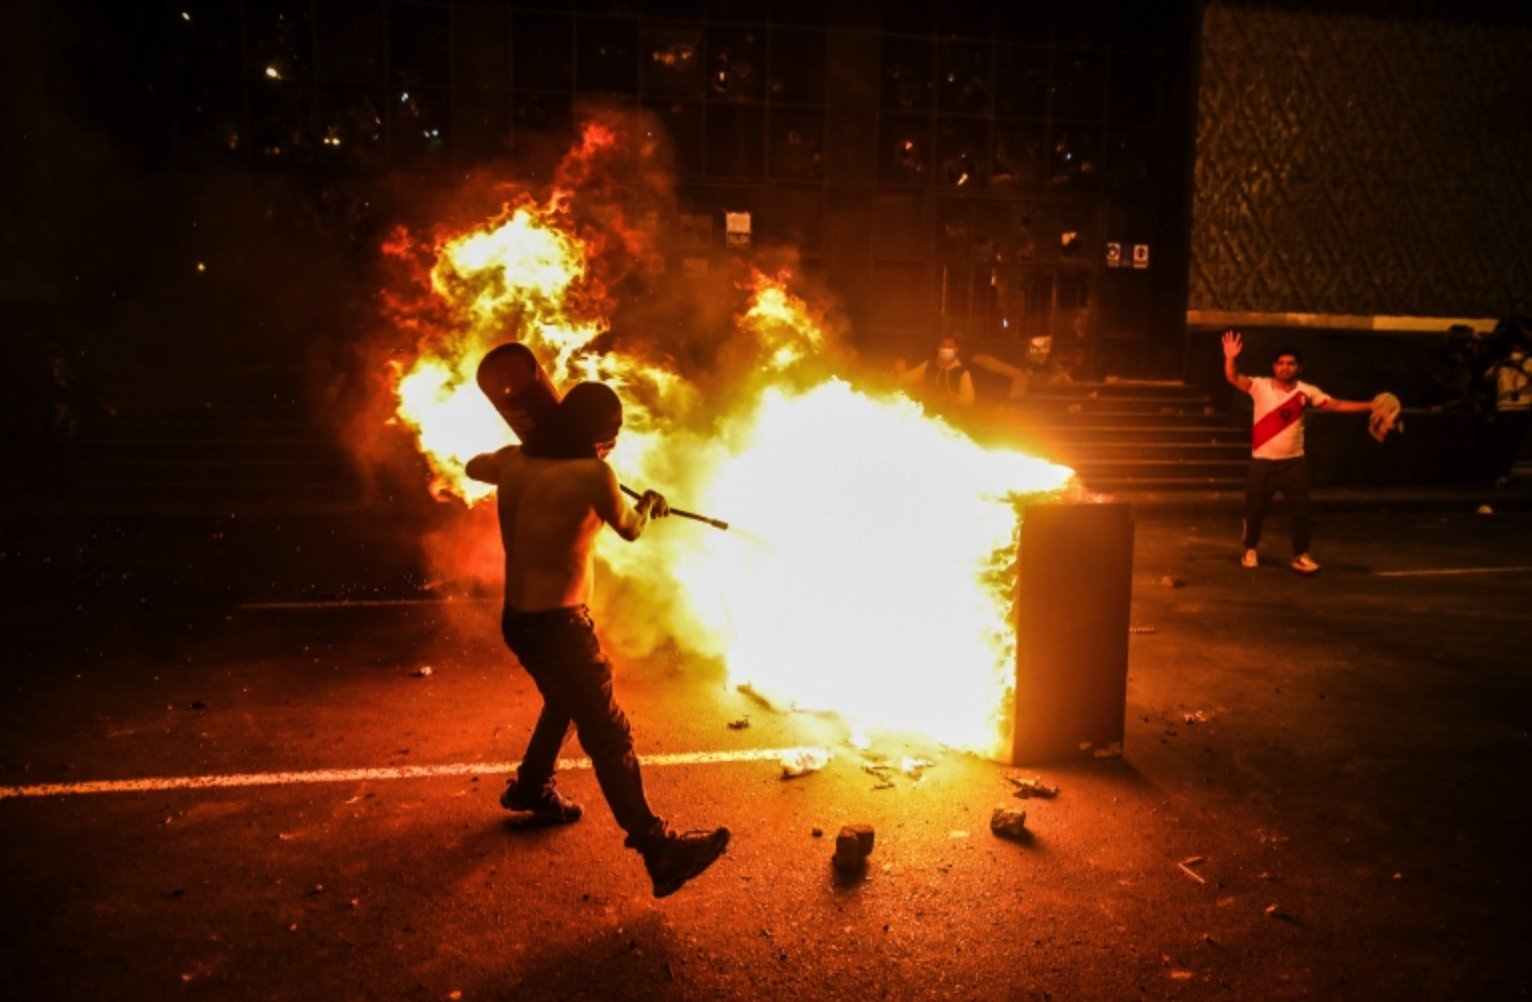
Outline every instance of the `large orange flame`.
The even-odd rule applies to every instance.
[[[632,251],[633,231],[607,235],[576,222],[571,214],[594,155],[617,141],[610,133],[589,130],[559,176],[564,183],[542,205],[524,196],[487,221],[434,242],[419,353],[396,374],[397,411],[434,469],[433,490],[474,504],[488,492],[462,475],[468,457],[504,445],[511,435],[473,384],[477,360],[497,342],[520,339],[538,355],[561,388],[581,378],[605,378],[625,396],[626,423],[611,461],[626,483],[662,491],[678,505],[716,514],[738,527],[727,534],[675,519],[653,524],[641,542],[630,546],[605,533],[597,551],[611,582],[644,597],[644,614],[606,623],[608,630],[637,634],[641,625],[695,653],[723,660],[731,678],[778,702],[837,711],[858,729],[912,732],[989,755],[1003,748],[1015,651],[1012,609],[1021,502],[1060,493],[1072,482],[1071,470],[1017,453],[981,447],[901,393],[858,386],[825,363],[831,339],[822,317],[793,286],[793,274],[754,271],[740,287],[733,328],[735,373],[717,373],[703,394],[699,376],[649,360],[664,356],[663,345],[644,352],[596,345],[610,327],[610,307],[590,278],[603,239]]]

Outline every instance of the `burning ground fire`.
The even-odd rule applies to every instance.
[[[856,730],[912,732],[954,747],[996,755],[1006,738],[1015,653],[1012,605],[1021,502],[1047,499],[1073,487],[1071,470],[1014,452],[982,448],[899,392],[853,378],[826,320],[794,288],[793,274],[753,268],[730,285],[735,300],[710,359],[676,362],[691,343],[668,344],[664,334],[621,337],[620,304],[609,290],[638,269],[682,299],[719,293],[653,271],[663,234],[601,180],[636,163],[654,195],[669,196],[663,173],[641,170],[656,154],[621,124],[589,123],[544,200],[518,190],[495,215],[421,241],[401,230],[386,249],[414,267],[414,290],[390,289],[394,323],[417,339],[418,354],[396,367],[397,420],[408,428],[433,471],[432,493],[482,514],[489,489],[464,477],[466,459],[514,439],[474,382],[477,361],[495,344],[518,339],[532,349],[561,390],[587,377],[611,382],[625,400],[626,425],[610,461],[626,485],[662,491],[674,504],[726,518],[737,529],[723,533],[677,519],[657,522],[636,545],[601,535],[598,621],[619,649],[635,651],[664,642],[725,663],[730,678],[780,705],[837,712]],[[498,550],[491,522],[481,517],[462,521],[480,549]]]

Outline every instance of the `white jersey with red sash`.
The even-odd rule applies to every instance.
[[[1263,459],[1290,459],[1304,455],[1303,420],[1305,410],[1310,406],[1321,406],[1331,398],[1318,387],[1299,381],[1286,390],[1269,377],[1251,377],[1250,393],[1253,399],[1252,456]]]

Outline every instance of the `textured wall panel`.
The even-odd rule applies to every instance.
[[[1209,5],[1204,13],[1194,189],[1189,309],[1440,316],[1497,314],[1514,295],[1532,295],[1532,26],[1523,23],[1474,24],[1451,16],[1388,16]]]

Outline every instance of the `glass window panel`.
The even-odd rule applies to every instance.
[[[310,82],[313,78],[313,33],[309,18],[309,3],[262,1],[249,4],[247,11],[247,48],[252,74],[257,78],[282,80],[288,82]]]
[[[1099,179],[1099,152],[1095,131],[1088,129],[1075,127],[1058,129],[1054,131],[1049,183],[1053,188],[1080,191],[1094,190]]]
[[[943,0],[938,6],[938,21],[940,33],[944,36],[959,36],[983,39],[990,39],[993,27],[994,4],[989,0]],[[1001,0],[1007,7],[1017,0]]]
[[[703,143],[703,114],[701,105],[693,102],[669,101],[664,102],[652,101],[645,105],[660,121],[671,142],[677,172],[684,176],[702,175],[704,168]]]
[[[881,103],[884,108],[908,112],[927,111],[931,106],[935,84],[933,44],[928,40],[922,39],[887,38],[883,44]]]
[[[764,67],[765,49],[763,31],[755,29],[709,27],[707,35],[708,49],[707,90],[710,97],[716,99],[760,100],[764,92]]]
[[[996,113],[1005,117],[1043,119],[1047,115],[1049,92],[1049,51],[1044,48],[1000,46],[996,49],[995,90],[994,101]]]
[[[988,111],[991,105],[991,47],[986,44],[948,43],[940,47],[938,62],[938,82],[939,106],[943,111],[978,114]]]
[[[513,79],[516,90],[543,91],[565,91],[573,89],[573,27],[571,19],[563,16],[518,14],[514,17],[512,29]]]
[[[515,149],[522,152],[535,152],[547,138],[567,136],[572,130],[573,118],[571,99],[568,94],[544,94],[528,92],[517,92],[512,105]]]
[[[880,123],[879,134],[879,178],[885,182],[926,183],[931,176],[932,150],[932,124],[926,116],[884,115]]]
[[[642,29],[640,43],[641,78],[645,93],[698,97],[702,94],[704,74],[703,34],[700,28],[692,29],[663,28],[646,26]]]
[[[725,177],[760,177],[764,172],[764,115],[761,109],[728,105],[709,106],[706,114],[707,128],[707,174]]]
[[[1110,66],[1109,118],[1115,122],[1127,124],[1150,124],[1155,121],[1159,87],[1158,57],[1153,52],[1119,52],[1113,54]]]
[[[449,10],[444,7],[416,7],[394,6],[389,9],[390,61],[389,65],[395,90],[449,85],[451,76],[449,46]]]
[[[396,94],[391,102],[390,141],[394,162],[415,164],[444,159],[448,152],[450,103],[446,89],[416,87],[405,97]]]
[[[242,30],[239,6],[208,0],[187,0],[174,6],[177,13],[171,18],[176,70],[185,78],[209,81],[233,81],[240,78],[242,67]]]
[[[1049,155],[1045,129],[1042,124],[1018,123],[1003,123],[996,126],[990,184],[997,188],[1036,189],[1044,186],[1048,177]]]
[[[1099,53],[1082,50],[1059,50],[1054,53],[1053,70],[1053,99],[1052,112],[1055,119],[1097,121],[1103,116],[1103,58]]]
[[[964,199],[943,198],[938,201],[936,211],[939,255],[948,260],[966,260],[972,256],[974,240],[974,202]]]
[[[975,189],[984,187],[987,182],[989,153],[989,129],[986,121],[980,120],[942,118],[937,123],[937,156],[936,179],[938,184],[958,188]]]
[[[383,117],[384,92],[375,88],[327,88],[321,92],[318,120],[320,162],[335,163],[358,168],[376,168],[386,164],[386,152]]]
[[[316,150],[314,92],[310,89],[278,81],[269,81],[251,89],[250,95],[252,143],[256,156],[263,161],[302,164],[312,163]]]
[[[1001,0],[996,9],[995,27],[997,38],[1003,41],[1046,45],[1051,39],[1053,11],[1053,4]]]
[[[936,5],[932,0],[907,0],[904,2],[883,4],[883,27],[886,32],[908,34],[929,35],[937,30]]]
[[[823,177],[825,170],[824,137],[824,116],[817,112],[773,109],[769,119],[769,134],[771,173],[774,177],[809,179]]]
[[[577,25],[577,63],[576,86],[579,91],[624,94],[636,93],[637,88],[637,64],[638,42],[637,22],[631,20],[596,18],[581,18]]]
[[[921,192],[882,191],[875,195],[872,216],[872,235],[874,255],[880,258],[914,259],[921,256],[922,204]]]
[[[818,253],[822,250],[823,227],[823,191],[817,187],[807,189],[780,187],[771,192],[769,207],[760,223],[763,233],[771,242],[792,247],[806,253]]]
[[[374,85],[383,83],[384,52],[382,7],[376,5],[330,4],[317,4],[317,68],[319,82],[352,85]]]
[[[1111,131],[1108,135],[1104,174],[1105,185],[1112,191],[1124,193],[1145,193],[1150,189],[1153,176],[1156,136],[1152,128],[1133,129],[1119,128]]]
[[[178,124],[179,147],[183,156],[201,161],[236,160],[243,156],[249,144],[249,137],[245,134],[241,88],[231,85],[208,84],[184,87],[179,95]]]
[[[787,30],[772,30],[770,42],[770,73],[768,91],[771,101],[819,104],[824,98],[825,41],[823,32]]]

